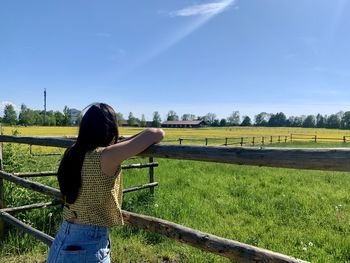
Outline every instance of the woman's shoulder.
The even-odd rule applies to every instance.
[[[95,157],[100,158],[102,153],[105,148],[106,147],[98,147],[90,151],[86,152],[85,157],[86,158],[92,158],[90,157],[94,158]]]
[[[93,152],[98,153],[102,153],[102,151],[107,147],[97,147],[97,148],[93,150]]]

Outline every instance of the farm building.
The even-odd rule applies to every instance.
[[[161,124],[161,127],[166,128],[197,128],[201,127],[205,125],[205,122],[202,120],[197,120],[193,121],[166,121]]]

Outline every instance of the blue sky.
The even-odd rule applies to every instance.
[[[143,112],[151,120],[153,111],[159,111],[163,119],[169,110],[175,110],[180,116],[186,112],[201,116],[213,111],[220,118],[228,117],[232,111],[239,110],[242,115],[253,116],[263,111],[274,113],[282,111],[288,115],[327,114],[350,110],[350,1],[342,0],[194,0],[112,1],[62,0],[58,1],[36,0],[2,0],[0,4],[0,105],[10,102],[20,107],[22,103],[33,109],[43,109],[43,91],[46,87],[48,109],[63,110],[64,106],[81,109],[92,102],[100,101],[108,103],[126,117],[130,111],[139,118]]]

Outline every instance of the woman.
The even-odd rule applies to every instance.
[[[125,140],[117,141],[119,135],[116,120],[116,113],[109,105],[102,103],[96,103],[88,108],[81,121],[78,138],[75,144],[65,152],[58,170],[58,178],[60,189],[65,201],[63,212],[63,222],[49,252],[48,263],[71,262],[110,262],[110,247],[108,233],[108,229],[115,226],[123,225],[123,219],[121,211],[121,199],[122,195],[120,167],[123,161],[143,151],[151,145],[160,142],[164,136],[163,130],[151,128],[144,131]]]

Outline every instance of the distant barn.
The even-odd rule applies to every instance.
[[[161,124],[161,127],[166,128],[199,128],[203,126],[205,124],[203,120],[196,120],[194,121],[166,121]]]

